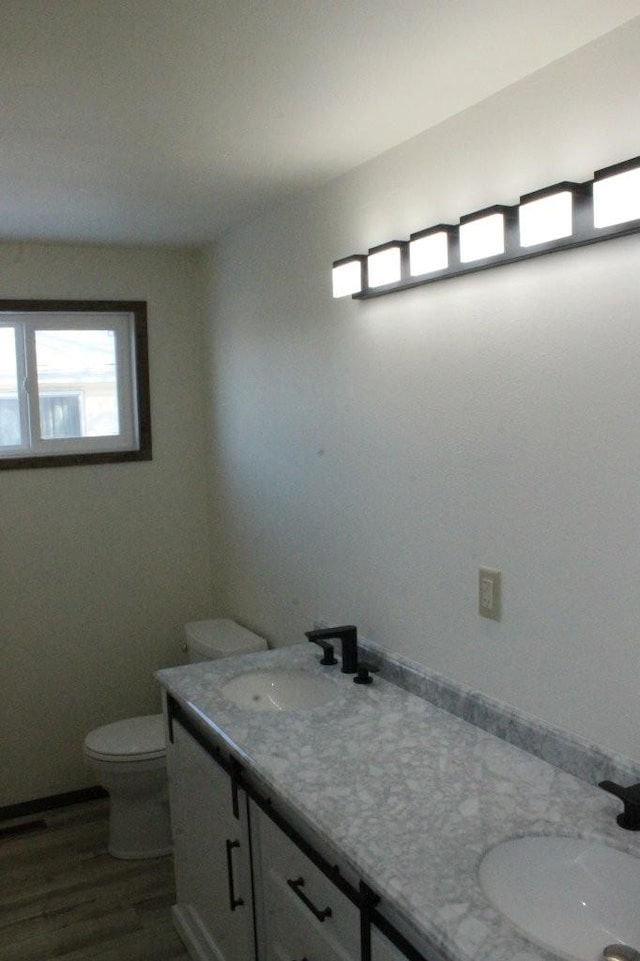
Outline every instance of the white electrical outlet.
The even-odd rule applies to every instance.
[[[501,571],[487,568],[479,568],[479,606],[478,608],[480,616],[498,621],[501,619],[501,597],[502,593],[501,586]]]

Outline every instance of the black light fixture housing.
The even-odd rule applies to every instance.
[[[334,262],[334,268],[357,260],[361,265],[361,289],[336,294],[334,271],[334,296],[350,295],[355,299],[366,299],[404,290],[499,266],[640,232],[640,156],[594,172],[594,179],[581,183],[565,181],[522,195],[517,206],[494,205],[461,217],[458,225],[439,224],[411,234],[409,241],[395,240],[370,248],[368,255],[356,255]],[[399,251],[399,267],[393,280],[381,283],[372,283],[366,272],[372,267],[371,256],[393,248]],[[412,257],[412,246],[425,239],[446,234],[446,259],[443,252],[443,241],[439,241],[441,260],[423,261],[428,267],[421,272],[416,258]],[[481,246],[471,252],[468,227],[477,224],[480,232],[481,221],[496,228],[498,239],[502,225],[502,244],[496,241],[484,255]],[[539,201],[537,229],[532,229],[530,215]],[[542,220],[546,216],[559,216],[560,220]],[[500,218],[488,223],[493,216]]]

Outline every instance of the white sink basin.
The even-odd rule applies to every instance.
[[[305,710],[321,706],[334,699],[339,691],[338,685],[327,677],[294,670],[265,669],[240,674],[228,681],[222,688],[223,695],[238,706],[260,711],[280,711]]]
[[[543,836],[520,838],[502,843],[488,852],[482,860],[479,873],[481,885],[486,895],[496,908],[532,940],[555,952],[580,961],[598,961],[605,947],[618,942],[640,950],[640,859],[601,844],[581,839]]]

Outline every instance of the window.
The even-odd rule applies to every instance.
[[[0,300],[0,468],[34,467],[151,459],[151,440],[145,302],[28,301]]]

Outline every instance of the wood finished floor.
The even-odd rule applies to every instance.
[[[116,860],[107,854],[108,818],[108,800],[98,800],[48,812],[14,822],[0,822],[0,960],[5,961],[87,961],[188,961],[189,957],[172,925],[170,909],[175,899],[172,858],[168,857],[141,861]],[[45,821],[46,829],[13,835],[2,832],[8,826],[36,820]]]

